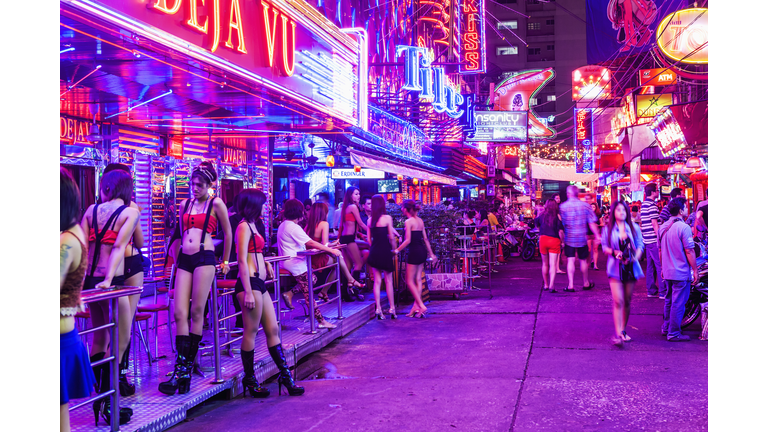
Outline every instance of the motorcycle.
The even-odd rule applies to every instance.
[[[697,256],[696,261],[699,277],[699,281],[691,287],[691,292],[688,300],[685,306],[685,312],[680,327],[685,328],[692,324],[701,314],[703,304],[708,302],[708,257],[705,244],[700,243],[696,243]]]
[[[532,223],[531,223],[524,233],[523,238],[521,244],[521,258],[525,261],[530,261],[536,256],[539,249],[539,231],[533,228]]]

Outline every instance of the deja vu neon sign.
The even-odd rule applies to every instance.
[[[265,1],[261,2],[260,12],[254,16],[241,13],[241,0],[206,0],[192,0],[150,0],[146,7],[156,12],[174,17],[182,9],[182,5],[186,3],[186,15],[181,21],[182,26],[208,36],[210,44],[208,48],[213,54],[222,43],[227,48],[243,54],[248,54],[247,40],[254,40],[245,35],[250,31],[257,33],[256,37],[260,42],[259,52],[264,53],[269,67],[273,67],[277,41],[281,42],[282,61],[277,64],[285,76],[292,76],[295,68],[296,22],[274,6]],[[279,26],[281,38],[276,38]]]
[[[431,101],[436,112],[444,113],[453,118],[459,118],[464,113],[459,107],[464,101],[464,97],[455,90],[445,74],[445,70],[441,67],[431,66],[426,57],[427,48],[400,45],[396,47],[397,58],[401,53],[405,53],[405,82],[402,89],[414,91],[419,91],[419,99]]]

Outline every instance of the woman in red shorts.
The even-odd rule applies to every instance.
[[[535,223],[540,232],[540,238],[539,242],[542,261],[543,288],[545,291],[550,290],[555,293],[554,282],[557,270],[558,256],[560,253],[561,245],[564,235],[564,228],[558,216],[558,206],[554,199],[551,198],[546,202],[544,211],[535,219]]]

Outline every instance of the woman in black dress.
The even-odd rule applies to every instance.
[[[419,208],[416,202],[412,200],[405,200],[402,205],[402,211],[408,218],[405,223],[405,241],[394,251],[398,253],[407,247],[409,247],[406,270],[406,283],[414,298],[414,304],[407,317],[425,318],[427,309],[422,300],[422,282],[421,277],[424,264],[427,260],[428,256],[434,260],[436,258],[432,252],[431,246],[426,235],[424,233],[424,223],[422,219],[418,217]]]
[[[367,264],[373,269],[374,281],[373,287],[376,306],[375,313],[378,319],[384,320],[380,300],[380,295],[382,276],[384,276],[387,295],[390,307],[389,312],[391,319],[396,319],[392,275],[395,268],[393,258],[394,258],[395,238],[392,217],[386,214],[386,202],[382,195],[373,195],[371,202],[371,215],[367,224],[367,239],[371,246]]]

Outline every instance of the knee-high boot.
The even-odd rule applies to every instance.
[[[280,372],[278,377],[279,389],[279,394],[281,391],[281,387],[285,386],[290,396],[296,396],[304,394],[304,388],[296,385],[290,372],[284,354],[283,349],[281,344],[268,348],[272,358]]]
[[[167,395],[174,395],[178,389],[179,394],[183,394],[189,391],[191,369],[187,365],[187,358],[190,348],[190,336],[184,335],[176,335],[177,356],[174,371],[169,381],[163,382],[159,384],[158,390]]]
[[[260,383],[256,380],[254,370],[254,350],[246,351],[241,349],[241,358],[244,370],[244,377],[242,381],[243,387],[243,394],[245,395],[246,388],[248,390],[252,397],[259,398],[265,398],[270,395],[270,391],[260,385]]]

